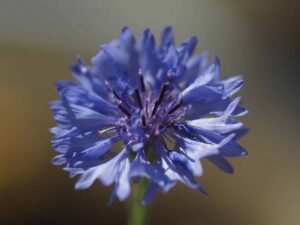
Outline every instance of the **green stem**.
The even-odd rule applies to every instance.
[[[128,214],[129,216],[128,221],[128,225],[145,225],[149,224],[149,209],[150,211],[149,205],[142,205],[141,202],[147,186],[148,181],[144,178],[141,178],[140,182],[137,184],[133,185],[132,196],[129,203],[129,207]]]

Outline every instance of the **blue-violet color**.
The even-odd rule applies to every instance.
[[[56,85],[60,99],[50,103],[57,126],[50,130],[54,135],[52,140],[53,148],[60,154],[53,158],[54,165],[63,165],[65,170],[69,172],[71,177],[78,175],[80,176],[76,184],[76,189],[87,189],[97,180],[107,186],[115,183],[110,202],[116,197],[122,201],[130,195],[131,183],[139,183],[141,177],[147,178],[149,182],[142,203],[150,203],[158,190],[166,192],[179,181],[189,187],[205,193],[204,189],[195,179],[204,173],[200,161],[204,157],[225,172],[232,173],[233,169],[225,157],[245,156],[247,152],[236,141],[247,132],[244,124],[234,118],[247,114],[247,110],[240,106],[240,97],[232,97],[243,85],[242,76],[236,76],[220,80],[220,63],[217,57],[209,62],[207,52],[193,56],[197,41],[197,37],[189,37],[178,46],[175,46],[172,28],[168,27],[163,29],[159,46],[156,45],[154,36],[149,29],[144,29],[137,41],[130,28],[124,27],[120,33],[119,38],[101,46],[99,53],[92,58],[90,65],[85,64],[81,58],[71,66],[71,72],[77,81],[58,81]]]

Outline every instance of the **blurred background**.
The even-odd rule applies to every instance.
[[[300,3],[296,0],[155,0],[149,1],[127,0],[50,0],[0,0],[0,113],[1,117],[0,134],[0,224],[44,225],[126,224],[126,204],[115,201],[112,206],[106,207],[111,189],[97,184],[85,191],[74,191],[75,179],[68,179],[68,174],[60,168],[51,165],[50,160],[55,154],[50,145],[50,135],[48,128],[54,126],[48,106],[48,102],[57,98],[54,81],[64,79],[72,79],[68,69],[69,63],[75,61],[77,53],[81,55],[88,61],[98,50],[100,45],[118,36],[119,30],[125,25],[132,27],[137,36],[145,27],[149,27],[158,35],[163,26],[170,25],[174,27],[177,43],[189,35],[197,35],[199,40],[197,51],[209,50],[212,57],[216,55],[221,59],[223,76],[243,74],[246,80],[244,89],[239,93],[243,98],[244,105],[249,108],[250,114],[242,119],[252,131],[239,142],[249,150],[249,156],[230,160],[235,167],[235,175],[227,175],[205,161],[205,175],[200,180],[210,194],[208,198],[179,184],[170,193],[159,195],[153,205],[152,224],[219,225],[299,225],[300,205],[300,140],[299,136],[300,110],[299,104],[300,90],[299,86],[300,78]]]

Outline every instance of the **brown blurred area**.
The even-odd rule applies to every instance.
[[[212,57],[218,55],[221,59],[223,76],[243,74],[246,80],[244,89],[239,93],[243,98],[243,103],[251,111],[243,120],[250,129],[250,133],[239,142],[249,150],[248,157],[231,159],[235,169],[234,175],[226,175],[204,160],[205,174],[200,180],[210,194],[208,198],[179,184],[167,194],[160,194],[152,206],[151,224],[220,225],[299,225],[300,203],[300,143],[299,138],[300,56],[300,9],[298,1],[244,0],[217,1],[177,0],[146,1],[130,0],[118,1],[114,0],[68,1],[0,0],[0,148],[0,224],[38,225],[42,224],[61,225],[126,224],[126,204],[117,202],[107,208],[107,204],[111,189],[97,184],[85,191],[74,191],[75,179],[69,179],[67,173],[51,165],[50,160],[55,154],[50,145],[51,134],[47,130],[54,125],[48,105],[49,101],[58,98],[53,84],[57,80],[72,79],[68,69],[68,64],[75,60],[77,54],[82,54],[87,61],[97,52],[99,45],[117,37],[119,30],[125,25],[131,26],[137,35],[145,27],[150,27],[157,34],[164,25],[169,24],[174,27],[177,43],[187,35],[197,35],[199,39],[198,52],[209,49]]]

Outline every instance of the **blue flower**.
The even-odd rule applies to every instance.
[[[246,133],[245,125],[234,118],[247,114],[247,110],[239,106],[240,98],[231,98],[244,85],[241,76],[235,76],[224,80],[220,80],[220,61],[216,58],[209,64],[207,52],[193,56],[197,41],[196,37],[189,37],[179,45],[175,47],[172,27],[166,27],[162,32],[160,45],[156,47],[155,38],[149,29],[143,30],[137,42],[130,28],[124,26],[118,39],[101,46],[100,52],[92,58],[90,65],[85,64],[81,58],[70,69],[76,81],[60,81],[56,83],[60,99],[50,103],[57,126],[50,130],[54,135],[52,141],[53,147],[59,154],[53,160],[54,165],[63,165],[65,170],[69,172],[71,177],[79,175],[79,179],[76,184],[76,189],[87,189],[97,180],[107,186],[114,183],[112,198],[126,199],[130,193],[131,182],[139,182],[141,177],[147,178],[149,183],[142,202],[150,203],[158,190],[166,192],[179,181],[191,188],[205,193],[204,189],[195,179],[203,174],[201,159],[205,158],[225,172],[232,173],[233,169],[225,157],[245,156],[246,152],[236,141]]]

